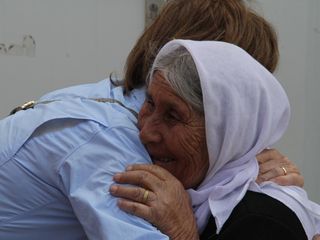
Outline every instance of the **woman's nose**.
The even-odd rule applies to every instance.
[[[139,135],[141,140],[143,144],[154,143],[158,143],[160,142],[162,138],[161,136],[161,132],[159,120],[156,119],[152,117],[148,117],[148,118],[144,120],[142,124],[140,126],[140,133]]]

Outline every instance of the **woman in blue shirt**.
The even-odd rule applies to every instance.
[[[139,139],[136,116],[144,100],[145,94],[143,83],[145,75],[137,75],[133,78],[126,78],[127,84],[134,78],[137,84],[127,88],[131,93],[124,94],[124,88],[115,86],[108,79],[94,84],[82,85],[56,91],[45,95],[31,108],[1,120],[0,125],[0,239],[142,239],[169,239],[145,220],[121,212],[116,205],[116,199],[109,194],[108,189],[113,182],[113,175],[125,169],[127,165],[137,163],[151,163],[151,159]],[[134,48],[133,53],[142,46],[148,53],[142,52],[140,56],[145,56],[150,65],[153,59],[149,58],[152,50],[158,49],[177,34],[191,38],[191,33],[207,33],[212,21],[216,22],[218,16],[208,14],[212,19],[204,24],[206,28],[193,29],[195,22],[185,22],[189,32],[182,33],[181,19],[171,19],[172,26],[181,26],[168,33],[165,18],[177,12],[173,6],[168,5],[154,24],[143,35]],[[268,39],[256,37],[252,39],[242,39],[242,42],[259,42],[261,53],[269,48],[268,42],[274,44],[275,39],[271,33]],[[196,1],[190,1],[194,13],[203,12],[203,5]],[[220,40],[228,40],[242,46],[241,42],[232,38],[240,33],[234,32]],[[131,65],[138,71],[143,70],[147,74],[148,68],[131,64],[129,59],[127,74]],[[295,166],[287,165],[288,173],[295,174]],[[272,61],[277,61],[277,48],[274,48]],[[264,25],[267,34],[270,26],[257,17]],[[269,55],[262,55],[261,59],[271,59]],[[144,46],[149,40],[156,45]],[[181,8],[181,13],[187,13],[187,9]],[[248,11],[241,5],[240,11]],[[246,49],[255,56],[251,48]],[[244,27],[248,24],[243,18]],[[156,41],[161,35],[162,41]],[[213,34],[219,29],[212,29]],[[298,176],[298,184],[302,178]],[[210,35],[208,39],[215,38]],[[266,43],[264,48],[262,42]],[[154,35],[149,33],[159,33]]]

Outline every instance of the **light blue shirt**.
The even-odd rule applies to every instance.
[[[135,239],[169,239],[153,226],[144,220],[121,211],[117,206],[117,199],[111,196],[107,189],[114,183],[112,179],[115,173],[124,171],[129,164],[140,163],[151,163],[149,156],[138,137],[137,120],[133,114],[120,104],[96,102],[93,98],[110,98],[118,100],[128,108],[138,112],[144,100],[144,89],[136,90],[128,97],[123,95],[122,87],[114,87],[107,79],[95,84],[88,84],[67,88],[50,93],[41,98],[34,108],[19,112],[0,121],[0,239],[9,240],[21,239],[32,240],[40,240],[106,239],[110,240]]]

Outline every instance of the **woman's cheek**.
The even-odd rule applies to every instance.
[[[178,140],[178,147],[175,149],[179,149],[179,162],[177,163],[176,170],[180,176],[185,187],[196,187],[203,179],[206,174],[209,164],[209,160],[208,156],[204,130],[203,128],[199,128],[194,131],[187,131],[182,137],[182,134],[176,136],[180,136]]]
[[[177,135],[181,137],[179,137],[179,143],[180,147],[185,154],[190,156],[187,157],[190,159],[198,158],[201,154],[205,140],[205,133],[203,129],[201,128],[197,128],[195,129],[193,128],[186,131],[185,130],[185,134]]]
[[[147,110],[145,105],[144,103],[138,115],[138,127],[140,130],[143,125],[145,116],[146,116]]]

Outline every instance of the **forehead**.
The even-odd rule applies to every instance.
[[[152,98],[155,102],[155,103],[160,102],[158,103],[169,105],[173,107],[188,107],[188,105],[184,99],[179,96],[176,92],[171,86],[169,82],[168,82],[160,71],[156,71],[154,74],[150,83],[147,90],[147,95]]]
[[[168,81],[166,79],[161,71],[155,71],[152,77],[151,81],[148,86],[148,91],[160,90],[163,91],[176,95],[177,95],[176,93],[170,85]]]

